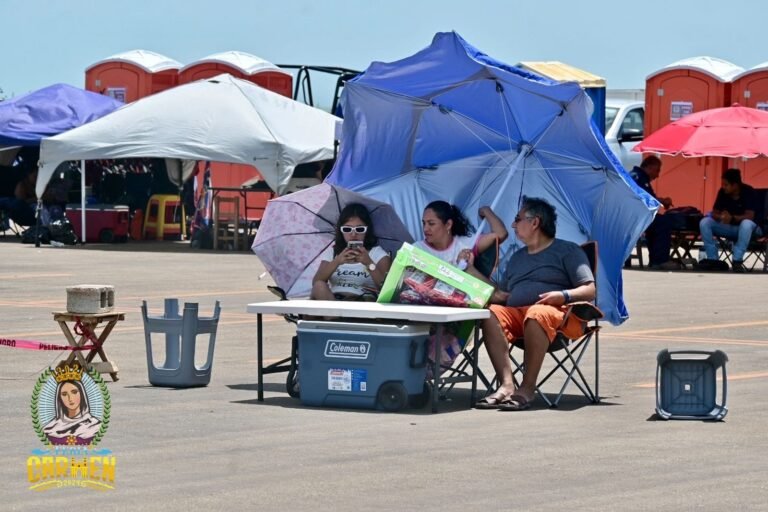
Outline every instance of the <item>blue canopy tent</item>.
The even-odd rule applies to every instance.
[[[16,151],[22,147],[38,147],[43,138],[54,136],[102,117],[121,107],[122,103],[109,97],[87,91],[65,84],[55,84],[0,103],[0,152],[13,153],[4,161],[12,161]],[[84,202],[84,180],[81,179],[81,193]],[[82,215],[82,232],[85,233],[85,215]]]
[[[122,106],[121,102],[105,96],[64,84],[55,84],[36,91],[0,103],[0,146],[39,146],[42,138],[59,134],[99,118]]]
[[[392,204],[414,237],[421,238],[421,216],[424,205],[439,198],[457,204],[477,226],[477,209],[488,204],[509,224],[517,211],[523,195],[543,198],[551,202],[558,212],[557,237],[580,243],[592,238],[600,244],[598,301],[608,320],[617,325],[629,317],[622,298],[622,266],[640,236],[652,220],[659,203],[639,189],[622,168],[591,121],[592,104],[584,91],[575,83],[558,83],[492,59],[452,32],[437,34],[429,47],[407,58],[391,63],[373,62],[362,75],[346,83],[341,103],[345,114],[340,155],[328,181]],[[512,234],[502,248],[503,258],[522,245]]]

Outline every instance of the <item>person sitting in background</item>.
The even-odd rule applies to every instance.
[[[758,198],[752,186],[742,183],[740,169],[732,168],[723,172],[721,187],[716,198],[712,212],[700,221],[700,230],[703,246],[708,260],[718,260],[718,250],[714,237],[719,235],[736,241],[733,248],[733,258],[732,271],[737,272],[744,272],[743,258],[754,231],[761,235],[761,231],[755,222],[755,212],[758,208],[757,202]]]
[[[335,228],[335,240],[332,259],[322,261],[313,279],[311,298],[318,300],[375,300],[389,270],[391,263],[391,258],[385,250],[379,245],[368,209],[362,204],[354,203],[346,206],[341,212]]]
[[[672,232],[676,220],[672,214],[657,214],[650,226],[646,229],[645,234],[649,252],[649,264],[651,269],[666,270],[680,270],[680,264],[670,260],[670,255]],[[648,156],[642,161],[640,166],[635,166],[629,173],[638,186],[661,203],[664,208],[668,209],[673,205],[670,197],[658,197],[650,182],[658,178],[661,170],[661,160],[655,156]]]
[[[0,211],[2,211],[15,223],[22,226],[32,226],[35,222],[35,214],[37,197],[35,192],[35,188],[37,179],[37,169],[34,169],[28,173],[16,184],[13,197],[0,197]]]
[[[491,233],[480,235],[476,243],[472,246],[472,234],[475,229],[457,207],[444,201],[433,201],[426,206],[422,218],[422,227],[425,239],[417,242],[413,245],[457,267],[460,260],[467,261],[469,253],[476,255],[488,248],[498,239],[499,244],[508,238],[508,233],[503,223],[488,206],[484,206],[479,209],[478,215],[487,220],[491,228]]]

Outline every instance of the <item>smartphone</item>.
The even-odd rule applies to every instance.
[[[349,241],[347,245],[349,249],[353,249],[357,250],[358,249],[363,248],[365,242],[357,240],[351,240],[353,241]]]

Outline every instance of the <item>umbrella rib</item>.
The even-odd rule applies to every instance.
[[[255,248],[281,237],[287,237],[298,236],[311,235],[326,234],[333,235],[333,231],[311,231],[307,232],[283,233],[277,234],[273,237],[261,240],[252,247]]]

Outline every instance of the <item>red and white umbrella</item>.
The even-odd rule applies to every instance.
[[[736,158],[753,158],[761,156],[768,156],[768,112],[735,104],[731,107],[717,108],[698,112],[688,115],[657,130],[634,147],[633,152],[654,153],[687,157],[703,157],[708,156]]]

